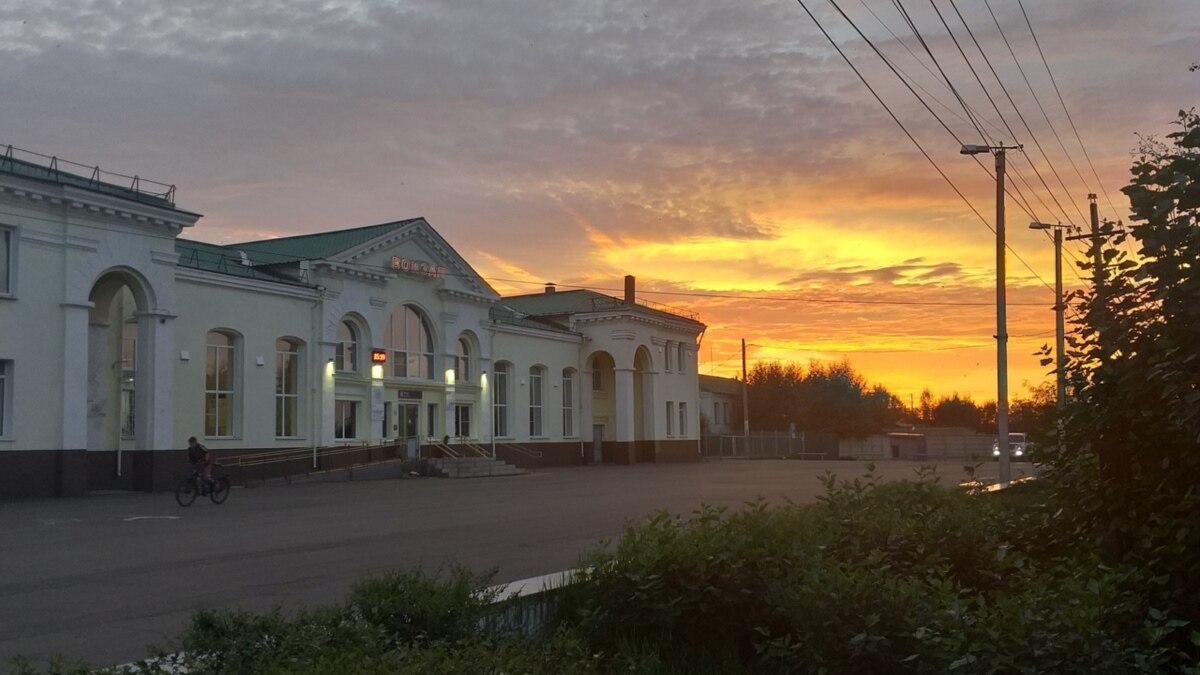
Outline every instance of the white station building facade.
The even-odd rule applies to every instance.
[[[427,455],[439,445],[484,447],[499,458],[530,466],[699,460],[699,402],[697,347],[705,326],[689,313],[637,300],[634,279],[626,276],[624,298],[549,286],[537,294],[501,298],[423,218],[221,247],[180,237],[201,218],[174,205],[174,190],[134,179],[128,188],[95,172],[60,170],[61,163],[19,160],[10,150],[0,161],[0,498],[82,495],[94,490],[160,490],[172,488],[180,473],[187,438],[194,435],[219,455],[340,446],[391,447],[407,458]]]

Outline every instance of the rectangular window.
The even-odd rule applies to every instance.
[[[471,407],[468,405],[455,405],[455,435],[464,438],[468,438],[471,436],[470,423],[470,413]]]
[[[299,391],[298,382],[299,358],[298,347],[290,341],[280,340],[277,345],[275,376],[275,401],[276,405],[275,426],[275,436],[281,438],[296,437],[298,433]]]
[[[234,435],[233,419],[235,391],[234,376],[235,357],[233,339],[221,333],[209,332],[208,339],[206,363],[205,420],[205,435],[209,437],[229,437]]]
[[[131,439],[135,437],[136,401],[135,387],[136,375],[137,347],[137,325],[133,322],[123,324],[123,330],[121,358],[121,378],[120,382],[121,392],[121,438],[126,439]]]
[[[675,413],[674,402],[670,401],[666,401],[666,432],[667,436],[674,436],[674,417]]]
[[[508,426],[508,366],[502,366],[495,369],[494,396],[494,436],[503,438],[509,437]]]
[[[686,355],[685,345],[682,341],[677,344],[678,353],[677,356],[677,369],[679,373],[686,373],[685,363]]]
[[[592,390],[595,392],[603,392],[603,372],[597,368],[592,371]]]
[[[427,436],[430,438],[437,438],[437,404],[429,403],[427,406]]]
[[[562,381],[562,435],[567,438],[575,436],[574,427],[574,418],[573,403],[574,395],[573,391],[574,373],[571,371],[564,371]]]
[[[683,436],[687,436],[688,432],[688,427],[687,402],[679,402],[679,435]]]
[[[11,361],[7,360],[0,360],[0,438],[8,436],[11,432],[8,408],[9,403],[12,398],[9,389],[12,378],[11,373]]]
[[[11,295],[13,286],[12,272],[14,265],[12,258],[14,257],[13,230],[5,228],[0,228],[0,295]]]
[[[713,418],[714,422],[718,424],[723,424],[724,420],[722,416],[722,406],[721,402],[714,402]]]
[[[529,392],[529,433],[531,437],[543,437],[543,412],[542,408],[543,398],[542,386],[543,382],[542,370],[534,368],[530,371]]]
[[[672,352],[674,343],[670,341],[667,341],[664,347],[664,371],[668,372],[672,371]]]
[[[334,436],[335,440],[353,440],[357,438],[356,426],[358,410],[358,401],[335,400]]]

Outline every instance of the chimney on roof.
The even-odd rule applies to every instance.
[[[634,275],[625,275],[625,296],[624,300],[625,304],[630,305],[636,304],[636,281]]]
[[[545,294],[551,294],[556,292],[556,285],[552,282],[547,282],[545,285]]]

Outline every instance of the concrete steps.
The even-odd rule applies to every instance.
[[[525,470],[502,461],[483,457],[464,457],[460,458],[436,458],[426,460],[430,468],[442,476],[452,478],[469,478],[520,475],[527,473]]]

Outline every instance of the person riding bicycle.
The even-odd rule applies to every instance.
[[[209,451],[193,436],[188,439],[188,462],[192,467],[194,475],[199,475],[203,480],[205,487],[212,488],[214,484],[212,477],[212,467],[213,463]]]

